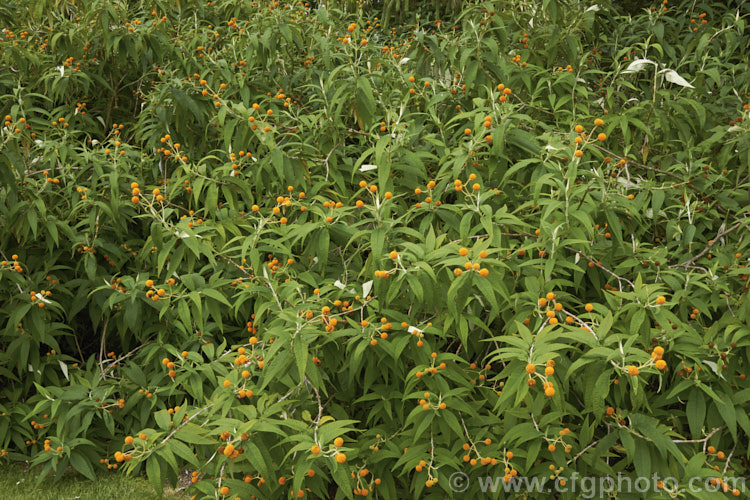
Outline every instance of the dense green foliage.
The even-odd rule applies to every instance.
[[[749,5],[691,1],[654,4],[626,19],[600,3],[513,0],[472,4],[447,17],[385,27],[361,4],[348,6],[216,1],[17,1],[0,5],[0,304],[0,462],[27,460],[58,479],[69,466],[93,479],[98,468],[146,474],[157,489],[187,468],[193,471],[195,498],[279,498],[292,494],[323,498],[441,498],[458,496],[450,474],[467,473],[469,495],[481,492],[480,477],[497,476],[514,485],[522,477],[615,476],[677,478],[648,498],[715,498],[742,492],[733,479],[750,475],[750,340],[748,279],[750,192]],[[693,477],[710,479],[715,491],[687,491]]]

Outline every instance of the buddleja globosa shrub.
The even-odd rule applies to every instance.
[[[60,477],[69,466],[91,479],[98,469],[147,475],[157,489],[189,469],[195,498],[353,498],[440,498],[482,493],[479,477],[499,477],[507,485],[529,477],[612,476],[677,478],[658,485],[649,498],[711,498],[743,494],[735,479],[747,476],[750,428],[750,302],[748,298],[750,132],[747,3],[729,8],[722,2],[660,2],[629,18],[618,17],[605,3],[508,1],[468,6],[452,18],[386,28],[360,8],[355,15],[304,3],[115,1],[15,1],[1,5],[0,136],[0,461],[30,461],[46,477]],[[686,489],[695,476],[717,487],[710,493]],[[466,475],[466,494],[449,480],[456,471]]]

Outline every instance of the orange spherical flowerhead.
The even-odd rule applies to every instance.
[[[337,463],[342,464],[346,462],[346,455],[343,453],[337,453],[335,456]]]
[[[635,366],[631,365],[627,367],[627,371],[630,376],[635,377],[639,375],[639,369]]]
[[[664,296],[660,296],[658,297],[657,297],[656,301],[655,301],[657,305],[662,305],[666,303],[666,299]]]

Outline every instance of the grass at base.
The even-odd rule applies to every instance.
[[[96,500],[120,498],[126,498],[142,500],[150,500],[163,499],[173,500],[191,498],[185,494],[176,494],[165,489],[164,497],[157,494],[147,480],[142,477],[129,477],[124,474],[115,471],[97,474],[98,481],[91,481],[75,473],[67,474],[56,484],[48,480],[36,487],[37,472],[33,469],[29,470],[25,466],[16,464],[1,464],[0,469],[0,500],[28,500],[32,498],[36,500]]]

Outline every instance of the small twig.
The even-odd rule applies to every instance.
[[[467,440],[471,442],[471,438],[462,415],[460,411],[459,413],[459,417],[460,417],[463,428],[466,434]]]
[[[219,474],[219,478],[218,485],[219,491],[221,488],[222,481],[224,477],[224,472],[227,461],[225,461],[223,462]]]
[[[164,438],[160,444],[164,444],[177,432],[200,414],[214,406],[215,403],[212,403],[207,406],[201,409],[185,420],[168,435]]]
[[[736,316],[731,307],[729,300],[730,295],[729,293],[725,293],[725,296],[727,307],[729,311],[733,317],[737,317]]]
[[[652,171],[663,174],[684,182],[682,178],[676,174],[643,164],[635,161],[628,158],[625,158],[629,164]],[[624,158],[616,154],[597,144],[593,144],[593,146],[611,156],[615,157]]]
[[[708,435],[701,439],[689,440],[673,440],[672,439],[673,443],[680,444],[699,443],[703,443],[703,452],[707,451],[706,450],[708,440],[715,434],[726,427],[726,425],[713,429]]]
[[[626,278],[619,276],[615,273],[604,266],[598,262],[586,256],[586,255],[572,247],[568,246],[564,246],[564,248],[574,252],[585,259],[604,271],[613,276],[618,280],[618,284],[621,292],[622,288],[621,282],[623,281],[628,283],[633,289],[635,288],[633,282],[632,282]]]
[[[540,326],[534,335],[539,335],[543,329],[548,323],[550,318],[546,317],[543,323]],[[532,345],[532,350],[533,348],[533,343]]]
[[[368,304],[371,301],[376,299],[376,297],[372,297],[371,299],[365,299],[361,306],[355,309],[349,310],[342,312],[334,314],[329,314],[328,317],[330,318],[345,315],[349,315],[358,311],[362,311]]]
[[[246,275],[251,278],[260,278],[259,276],[249,273],[245,267],[240,265],[236,263],[230,258],[226,256],[219,253],[216,253],[217,256],[222,258],[241,271]],[[280,312],[283,308],[279,298],[275,290],[271,284],[271,280],[267,278],[264,284],[272,293],[275,299]],[[284,300],[288,305],[293,307],[293,304],[289,300],[285,299]]]
[[[106,379],[106,373],[104,368],[103,363],[104,354],[106,350],[106,334],[109,318],[109,316],[107,316],[104,321],[104,324],[102,330],[100,346],[99,357],[99,364],[101,372],[102,379]]]
[[[581,325],[586,328],[586,330],[590,332],[594,337],[598,342],[600,340],[594,331],[593,328],[589,327],[586,323],[575,315],[568,311],[564,309],[561,311],[575,320]]]
[[[735,443],[727,458],[724,469],[723,470],[723,474],[725,474],[728,470],[731,459],[736,448],[736,443]]]
[[[589,449],[594,446],[599,442],[599,440],[595,440],[597,441],[594,441],[588,445],[583,449],[580,452],[567,462],[567,466],[574,462]]]
[[[370,134],[362,131],[351,129],[352,128],[348,129],[348,132],[361,135],[370,136]]]
[[[113,361],[111,365],[106,368],[104,372],[106,374],[114,368],[117,363],[131,356],[144,347],[149,344],[153,337],[153,335],[148,338],[140,345],[126,354],[120,357]]]
[[[279,402],[283,401],[289,397],[294,393],[298,391],[303,384],[303,382],[300,382],[300,383],[289,391],[282,397],[277,401]]]
[[[590,191],[590,187],[586,189],[586,190],[581,198],[580,202],[576,210],[576,211],[580,210],[586,198]]]
[[[737,229],[741,226],[747,221],[742,220],[734,225],[728,229],[723,230],[719,230],[717,234],[701,252],[695,256],[688,260],[682,263],[669,266],[670,269],[681,268],[687,268],[696,262],[700,258],[704,255],[708,253],[712,247],[719,239]]]
[[[325,179],[327,182],[329,175],[329,160],[334,151],[344,142],[339,141],[332,149],[331,147],[331,149],[326,157],[323,161],[325,165],[326,169],[326,174]]]
[[[82,365],[85,361],[85,358],[82,352],[77,336],[73,336],[78,352]]]
[[[317,434],[319,423],[323,413],[323,405],[322,405],[319,392],[315,386],[305,377],[304,382],[310,383],[310,386],[315,394],[317,400],[318,408],[318,413],[316,418],[314,421],[315,426],[314,429],[314,442],[318,443],[317,442]]]
[[[531,418],[535,428],[538,432],[541,432],[539,428],[537,423],[533,414],[533,412],[530,412]]]
[[[435,449],[434,444],[434,435],[432,427],[432,424],[430,424],[430,469],[434,468],[433,467],[434,459],[434,453]]]

